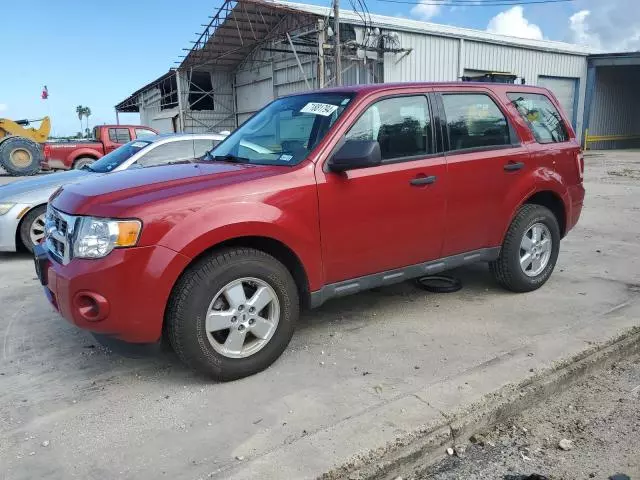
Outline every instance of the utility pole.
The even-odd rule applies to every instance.
[[[341,58],[340,23],[339,14],[339,0],[334,0],[334,28],[335,50],[335,76],[336,86],[342,86],[342,80],[341,73],[342,75]]]
[[[324,20],[320,19],[318,22],[318,48],[319,46],[318,55],[318,88],[324,88],[325,84],[325,62],[324,55],[325,33],[325,27]]]

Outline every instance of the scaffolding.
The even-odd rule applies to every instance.
[[[152,122],[163,122],[161,130],[198,132],[234,129],[267,102],[284,94],[336,85],[338,77],[335,70],[333,19],[329,13],[325,16],[307,12],[279,2],[260,0],[225,0],[223,4],[207,23],[202,25],[203,30],[192,43],[175,67],[154,81],[138,90],[116,106],[116,112],[140,112],[142,123],[156,127]],[[403,51],[391,38],[377,32],[363,18],[363,25],[357,27],[348,23],[340,24],[342,70],[339,77],[345,84],[382,82],[382,53]]]

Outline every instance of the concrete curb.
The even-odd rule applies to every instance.
[[[507,385],[484,396],[481,400],[464,405],[451,412],[440,411],[442,418],[441,422],[422,427],[398,437],[392,444],[358,457],[321,475],[319,480],[336,480],[340,479],[359,480],[381,480],[392,479],[404,472],[409,472],[442,457],[445,447],[460,443],[466,443],[472,434],[488,429],[500,421],[518,414],[592,372],[606,367],[626,357],[640,354],[640,327],[634,327],[606,342],[586,349],[568,358],[555,363],[550,367],[519,383]]]

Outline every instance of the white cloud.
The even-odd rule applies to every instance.
[[[631,51],[640,50],[640,11],[636,0],[618,0],[614,2],[603,2],[599,0],[583,0],[581,3],[585,8],[572,15],[569,19],[568,41],[607,51]]]
[[[416,17],[420,20],[429,20],[435,16],[440,13],[440,5],[432,3],[424,3],[424,1],[414,6],[411,10],[411,14]]]
[[[524,11],[522,6],[516,6],[499,13],[490,20],[487,27],[487,31],[494,33],[522,38],[537,39],[543,39],[543,35],[539,26],[530,22],[524,16]]]
[[[569,28],[571,32],[571,42],[592,47],[597,49],[601,48],[600,40],[598,36],[591,33],[588,23],[588,18],[591,13],[589,10],[582,10],[572,15],[569,19]]]
[[[8,110],[8,105],[4,103],[0,103],[0,112],[4,112],[4,111]]]

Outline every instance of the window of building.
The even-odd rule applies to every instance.
[[[188,100],[190,109],[195,111],[208,110],[214,110],[214,100],[212,91],[213,89],[211,76],[210,72],[197,71],[193,71],[190,76],[189,93]]]
[[[423,96],[406,96],[381,100],[370,106],[351,128],[346,135],[346,140],[375,140],[379,142],[383,160],[388,160],[429,154],[433,152],[431,132],[431,123],[427,99]]]
[[[507,120],[495,103],[487,94],[444,94],[443,99],[451,150],[459,150],[507,145],[511,143]]]
[[[160,102],[161,110],[173,109],[178,107],[177,84],[176,79],[176,75],[174,74],[160,82],[159,86],[161,97]]]
[[[565,142],[569,140],[568,132],[562,119],[558,111],[550,100],[543,94],[519,93],[508,93],[509,98],[527,124],[530,130],[538,143],[550,143]]]
[[[111,142],[123,144],[131,141],[130,133],[128,128],[109,128],[109,138]]]

